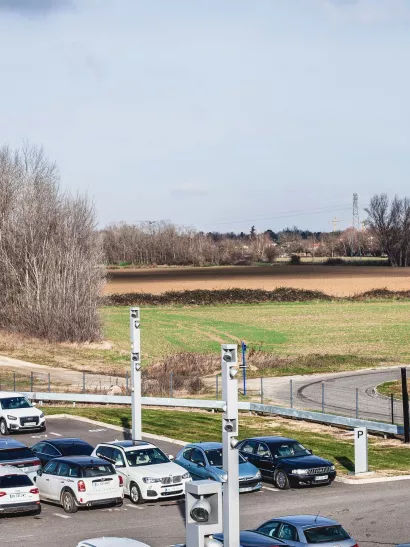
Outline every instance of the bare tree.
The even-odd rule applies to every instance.
[[[100,324],[98,306],[103,280],[101,247],[96,229],[94,208],[86,197],[78,195],[73,197],[61,191],[59,184],[59,175],[56,166],[46,158],[42,149],[26,145],[19,152],[13,152],[7,147],[0,148],[0,327],[55,341],[79,341],[94,340],[100,338]]]

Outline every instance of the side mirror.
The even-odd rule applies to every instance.
[[[313,455],[313,450],[310,450],[309,448],[308,452],[312,455]]]
[[[175,459],[175,457],[171,454],[169,454],[168,457],[170,461],[176,460]]]
[[[32,406],[35,407],[37,406],[37,403],[36,402],[32,402]]]
[[[124,468],[125,466],[125,464],[118,462],[115,463],[115,468]]]
[[[42,476],[43,472],[42,469],[38,469],[37,471],[37,475],[39,476]]]
[[[198,467],[205,467],[205,463],[202,461],[198,461],[200,462],[197,462]]]

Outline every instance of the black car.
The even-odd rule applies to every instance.
[[[95,448],[84,440],[77,438],[59,438],[39,442],[32,446],[31,449],[39,459],[41,461],[41,465],[43,466],[50,460],[63,456],[90,456]]]
[[[239,443],[238,448],[241,454],[260,470],[263,479],[274,482],[279,489],[287,489],[294,486],[330,484],[336,477],[335,465],[329,461],[314,455],[296,440],[284,437],[267,436],[247,439]]]

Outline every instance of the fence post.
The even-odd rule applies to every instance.
[[[294,380],[290,379],[290,408],[294,409],[293,408],[293,381]]]
[[[402,367],[401,370],[402,394],[403,414],[404,438],[404,443],[410,443],[410,436],[409,425],[410,420],[409,413],[409,401],[407,383],[407,371],[405,367]]]
[[[31,371],[30,378],[30,392],[33,392],[33,371]]]
[[[170,398],[173,398],[173,372],[171,372],[170,375]]]
[[[220,399],[219,398],[219,377],[217,373],[216,378],[216,400]]]
[[[16,391],[16,374],[17,373],[13,372],[13,391]]]
[[[360,389],[356,388],[356,419],[360,418],[359,417],[359,390]]]
[[[48,375],[48,392],[51,392],[51,376],[49,372]]]
[[[394,396],[392,392],[390,397],[391,413],[391,423],[394,424]]]
[[[86,374],[87,373],[83,372],[83,393],[85,393],[86,389]]]
[[[263,377],[261,377],[260,380],[260,392],[261,404],[263,404]]]
[[[322,383],[322,413],[326,412],[325,411],[325,385],[323,381]]]

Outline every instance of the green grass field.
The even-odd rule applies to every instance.
[[[334,432],[328,433],[312,431],[307,423],[288,421],[276,421],[271,417],[248,416],[241,414],[239,421],[240,439],[260,435],[280,435],[296,438],[315,453],[333,461],[339,473],[346,473],[353,469],[354,451],[353,437],[349,440],[339,438]],[[163,435],[188,442],[209,441],[221,441],[221,415],[203,412],[168,410],[144,409],[142,415],[144,432]],[[409,448],[402,445],[392,446],[384,443],[380,438],[370,436],[369,447],[369,466],[371,470],[382,470],[390,472],[408,472],[410,468]],[[129,428],[131,418],[130,409],[92,407],[88,408],[56,407],[43,407],[45,414],[69,414],[82,416],[115,425]]]
[[[248,345],[283,356],[316,354],[375,356],[390,360],[410,359],[410,348],[408,344],[410,325],[408,318],[410,311],[410,302],[333,302],[277,303],[188,307],[170,307],[144,308],[141,312],[142,352],[146,363],[154,362],[170,353],[181,352],[212,353],[218,354],[221,343],[233,343],[244,339]],[[106,337],[114,342],[118,350],[129,350],[129,309],[119,307],[106,307],[103,312]]]

